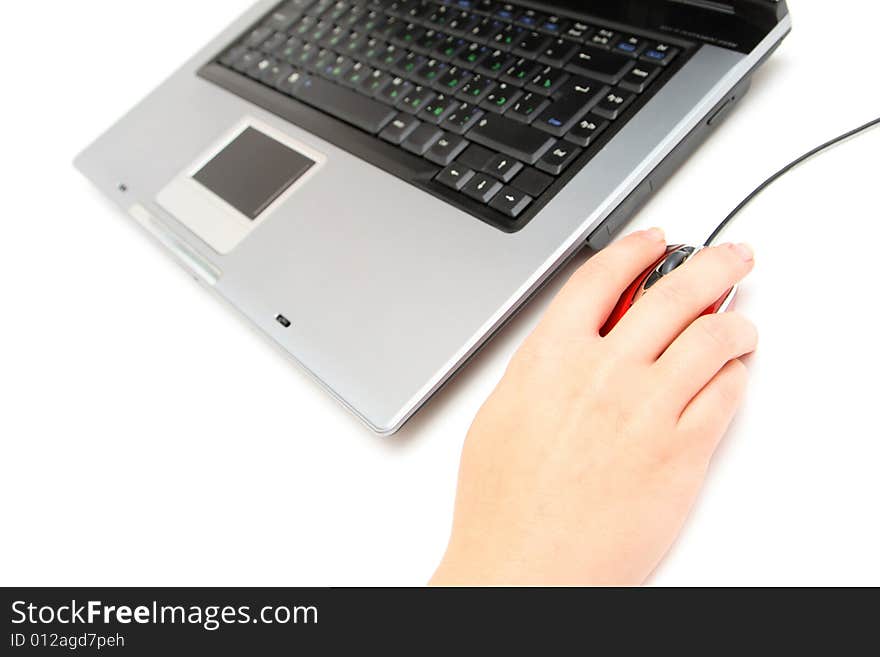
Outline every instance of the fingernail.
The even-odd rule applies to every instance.
[[[661,242],[665,242],[665,235],[664,231],[660,228],[655,227],[645,231],[643,231],[643,235],[648,239],[654,241]]]
[[[746,262],[750,262],[754,261],[754,252],[753,248],[749,245],[745,243],[740,243],[738,244],[733,244],[732,247],[735,252]]]

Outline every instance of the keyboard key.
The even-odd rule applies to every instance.
[[[581,153],[581,149],[568,142],[560,141],[555,144],[541,159],[537,164],[537,167],[546,172],[555,175],[561,174]]]
[[[506,23],[495,18],[487,17],[482,21],[471,29],[467,36],[472,39],[484,43],[490,42],[496,36],[505,29]]]
[[[399,77],[394,77],[379,94],[377,98],[391,105],[395,105],[410,93],[414,87],[411,83]]]
[[[485,174],[477,173],[467,183],[462,190],[466,195],[484,204],[488,204],[503,187],[502,183]]]
[[[323,47],[331,49],[335,51],[339,51],[344,42],[349,38],[350,31],[337,25],[330,31],[320,43]]]
[[[489,206],[513,219],[518,218],[528,207],[533,202],[533,198],[512,187],[508,186],[503,188],[495,195]]]
[[[279,50],[281,50],[288,40],[288,36],[284,33],[279,32],[274,34],[259,47],[262,52],[275,55]]]
[[[571,72],[589,77],[611,84],[615,84],[634,66],[634,62],[628,57],[592,48],[581,48],[565,68]]]
[[[249,48],[257,48],[272,35],[276,32],[270,27],[260,27],[251,32],[249,36],[244,41],[243,45]]]
[[[424,35],[411,46],[413,50],[427,54],[431,53],[448,35],[445,34],[436,30],[427,30]]]
[[[471,103],[465,102],[460,102],[454,109],[442,122],[443,129],[457,134],[463,134],[469,130],[484,116],[484,112]]]
[[[369,33],[382,28],[387,20],[386,16],[377,10],[370,10],[361,15],[361,16],[353,26],[353,29],[361,31],[365,33]]]
[[[399,145],[403,143],[409,135],[417,129],[422,124],[414,117],[401,113],[394,118],[380,134],[380,138],[395,145]]]
[[[471,79],[473,73],[456,66],[449,68],[445,75],[436,83],[435,88],[438,90],[448,94],[454,94]]]
[[[294,2],[289,2],[280,7],[270,16],[265,25],[275,31],[281,32],[285,32],[292,27],[294,23],[298,20],[310,2],[301,0]]]
[[[492,112],[502,114],[518,100],[522,97],[523,92],[517,88],[506,83],[499,83],[491,92],[485,96],[480,104],[482,108]]]
[[[494,9],[494,16],[508,22],[513,21],[518,13],[518,9],[512,4],[505,3]]]
[[[483,170],[494,157],[496,153],[476,144],[471,144],[458,158],[458,163],[474,170]]]
[[[542,95],[551,96],[557,93],[562,85],[568,80],[569,75],[562,70],[549,66],[547,66],[530,81],[526,86],[526,90],[538,93]]]
[[[554,143],[553,137],[530,126],[509,119],[504,116],[490,115],[484,117],[467,135],[470,139],[484,146],[501,152],[529,164],[535,164]]]
[[[644,51],[647,46],[646,42],[642,38],[634,36],[628,36],[620,39],[614,46],[613,51],[619,53],[636,58]]]
[[[589,25],[580,22],[576,22],[564,31],[564,36],[572,40],[582,43],[592,34],[593,30]]]
[[[420,156],[425,154],[444,133],[434,125],[424,123],[413,130],[403,143],[403,148],[408,151]]]
[[[576,77],[569,81],[559,99],[551,104],[534,122],[534,126],[561,138],[572,129],[575,125],[602,97],[609,88],[603,84],[586,78]]]
[[[611,30],[605,29],[600,29],[589,38],[587,42],[590,44],[600,48],[609,49],[617,38],[617,33]]]
[[[415,74],[415,81],[428,86],[432,86],[444,76],[449,68],[449,64],[436,59],[429,59]]]
[[[490,43],[496,48],[507,51],[511,51],[520,40],[522,36],[526,31],[524,27],[521,26],[509,25],[492,39]]]
[[[622,112],[626,110],[636,97],[634,93],[619,89],[615,89],[605,95],[592,111],[602,117],[610,120],[614,120],[618,118]]]
[[[395,44],[406,48],[410,48],[424,36],[427,31],[426,29],[414,23],[409,23],[399,27],[394,34],[391,35],[390,41]]]
[[[318,0],[315,4],[311,5],[309,9],[306,12],[307,16],[312,17],[316,17],[321,15],[327,11],[335,2],[335,0]]]
[[[620,81],[619,86],[630,91],[637,93],[643,93],[651,83],[659,74],[661,69],[655,66],[639,63],[624,76]]]
[[[304,75],[300,72],[294,70],[287,78],[280,80],[276,83],[276,88],[283,93],[294,96],[299,86],[305,79]]]
[[[419,113],[419,116],[422,120],[427,121],[436,125],[441,123],[445,119],[458,107],[458,101],[446,95],[441,94],[436,96],[431,100],[427,102]]]
[[[448,166],[468,145],[469,142],[461,137],[450,133],[445,133],[434,144],[425,155],[427,159],[434,163],[444,167]]]
[[[538,25],[538,29],[555,36],[563,33],[571,26],[572,22],[558,16],[552,15],[548,17]]]
[[[429,60],[426,56],[413,52],[409,52],[401,59],[397,63],[394,68],[398,75],[409,78],[413,77],[415,73],[425,65]]]
[[[327,12],[322,15],[322,18],[335,23],[350,10],[351,4],[345,0],[336,1]]]
[[[483,167],[483,172],[487,173],[501,180],[505,183],[509,183],[523,167],[522,163],[504,155],[497,155]]]
[[[245,54],[248,52],[248,48],[244,46],[238,46],[229,50],[221,57],[220,62],[227,67],[235,67],[236,62]]]
[[[509,83],[522,87],[530,80],[534,78],[540,71],[541,67],[537,62],[523,58],[516,62],[502,74],[501,79]]]
[[[460,191],[470,180],[476,174],[473,170],[469,168],[461,166],[458,164],[451,164],[437,175],[436,181],[456,191]]]
[[[495,50],[490,54],[489,58],[483,61],[478,68],[479,71],[493,77],[499,76],[505,71],[513,65],[516,60],[511,56],[505,52],[500,50]]]
[[[290,65],[276,62],[264,70],[261,76],[261,81],[270,86],[274,87],[286,80],[289,76],[293,74],[294,70]]]
[[[360,89],[365,80],[367,80],[373,72],[373,69],[361,62],[355,62],[346,75],[342,78],[341,83],[346,86],[353,88]]]
[[[231,66],[241,73],[247,74],[257,66],[263,58],[261,53],[251,50],[245,50]]]
[[[447,23],[447,29],[454,34],[463,35],[468,33],[478,25],[482,21],[482,17],[465,11],[460,13]]]
[[[514,103],[506,114],[507,117],[524,123],[530,123],[542,113],[546,108],[550,106],[550,100],[543,96],[533,93],[527,93],[520,99]]]
[[[353,68],[354,62],[347,57],[340,55],[323,62],[323,69],[318,71],[319,74],[328,79],[337,82],[341,82]]]
[[[587,147],[595,141],[609,125],[608,121],[592,115],[589,115],[578,122],[568,133],[564,138],[582,147]]]
[[[379,66],[379,61],[388,46],[385,42],[375,38],[370,38],[363,42],[357,54],[358,58],[372,62]],[[387,66],[382,65],[383,68],[387,68]]]
[[[515,21],[518,24],[528,28],[533,29],[544,22],[547,17],[539,12],[529,9],[518,14]]]
[[[374,70],[364,81],[360,86],[361,91],[369,96],[374,97],[381,93],[393,78],[386,72],[379,70]]]
[[[552,41],[537,58],[542,63],[559,68],[564,67],[578,51],[579,47],[575,42],[565,39],[560,38]]]
[[[396,68],[403,58],[407,56],[407,50],[389,43],[379,54],[374,60],[376,66],[390,71]]]
[[[420,85],[412,88],[403,98],[398,104],[398,108],[406,112],[413,114],[417,113],[435,98],[436,94],[430,88]]]
[[[548,47],[551,42],[551,37],[545,34],[535,31],[530,32],[526,32],[514,46],[514,53],[531,59],[535,59]]]
[[[296,97],[300,100],[316,107],[335,117],[373,134],[380,132],[395,116],[394,110],[382,104],[341,86],[315,77],[309,77],[296,90]]]
[[[476,43],[472,43],[458,55],[457,60],[462,65],[470,69],[475,68],[491,54],[492,50],[488,47],[484,45]]]
[[[455,58],[460,52],[466,48],[469,42],[462,38],[455,36],[450,36],[445,39],[435,48],[434,52],[439,57],[448,60]]]
[[[482,75],[478,74],[471,78],[456,94],[458,98],[477,104],[490,92],[493,90],[496,85],[495,81]]]
[[[554,182],[554,178],[531,167],[526,167],[519,175],[514,178],[511,186],[534,198],[540,197],[549,187]]]
[[[646,50],[641,59],[646,62],[659,64],[665,66],[671,63],[679,53],[679,49],[664,43],[659,43]]]

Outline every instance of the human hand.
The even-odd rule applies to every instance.
[[[701,486],[711,457],[742,401],[746,384],[746,368],[739,359],[757,348],[757,329],[739,313],[699,316],[753,269],[753,255],[743,244],[709,248],[656,284],[604,339],[598,334],[625,288],[665,252],[666,243],[661,230],[632,234],[593,257],[567,283],[534,333],[525,341],[471,428],[463,451],[453,530],[447,552],[431,583],[437,585],[638,585],[645,581],[676,539]]]

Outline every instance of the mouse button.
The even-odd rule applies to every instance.
[[[658,270],[654,270],[646,280],[643,286],[643,290],[647,290],[654,286],[663,276]]]

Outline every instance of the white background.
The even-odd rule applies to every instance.
[[[17,2],[5,8],[2,180],[2,247],[0,271],[0,583],[26,585],[308,585],[421,584],[427,580],[446,546],[460,448],[471,418],[500,375],[510,354],[539,318],[554,289],[540,297],[399,435],[389,441],[369,434],[241,320],[199,287],[129,220],[102,198],[70,165],[75,154],[247,7],[246,0],[87,2]],[[879,129],[802,168],[752,206],[729,236],[754,243],[760,263],[739,304],[763,329],[747,406],[719,454],[702,498],[681,540],[653,580],[659,584],[880,584],[878,377],[877,257],[880,246]],[[635,227],[664,226],[673,240],[698,241],[746,193],[777,167],[825,139],[880,115],[880,88],[875,77],[880,9],[873,1],[794,2],[795,32],[755,80],[754,90],[728,121],[638,216]]]

